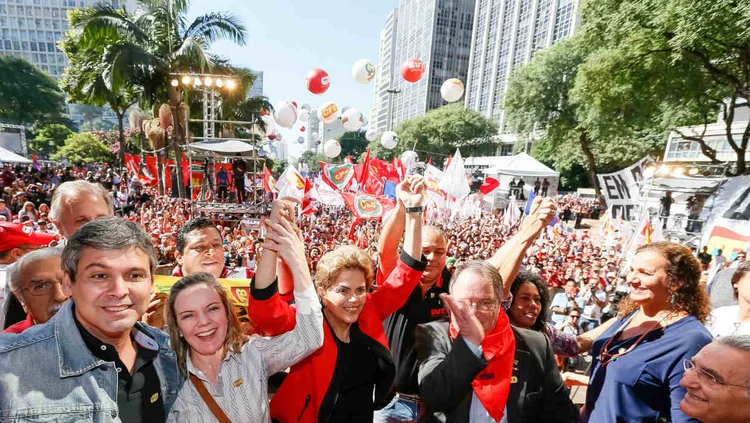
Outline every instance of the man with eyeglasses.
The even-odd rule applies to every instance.
[[[578,422],[578,412],[560,375],[549,339],[542,333],[512,327],[501,303],[503,288],[502,276],[494,266],[485,261],[473,261],[457,269],[450,286],[450,294],[440,295],[451,316],[449,321],[437,321],[417,326],[415,333],[417,355],[419,363],[418,381],[420,393],[432,415],[426,421],[489,423],[494,422],[531,423],[548,422],[553,423]]]
[[[33,231],[33,228],[9,222],[4,222],[0,221],[0,329],[4,328],[5,319],[4,304],[7,298],[10,297],[10,289],[6,289],[7,268],[26,254],[32,251],[48,244],[54,240],[55,236],[50,234]]]
[[[688,391],[680,403],[680,409],[687,415],[697,419],[704,423],[750,423],[750,369],[747,365],[750,360],[750,335],[730,335],[719,338],[702,348],[693,359],[684,361],[685,372],[679,384]]]
[[[36,324],[42,324],[46,322],[59,311],[63,304],[70,297],[64,293],[61,286],[63,278],[61,264],[62,248],[45,248],[28,253],[8,268],[8,280],[10,289],[19,300],[27,315],[26,319],[8,327],[4,332],[13,333],[20,333]]]

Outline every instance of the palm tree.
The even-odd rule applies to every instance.
[[[230,13],[214,12],[201,16],[189,23],[185,16],[188,6],[188,0],[139,0],[139,8],[135,15],[101,4],[94,7],[79,20],[71,23],[72,30],[80,33],[82,48],[94,48],[105,43],[105,50],[101,58],[100,74],[104,84],[109,87],[128,85],[138,87],[139,103],[144,110],[164,102],[168,103],[173,113],[173,135],[172,146],[177,164],[181,156],[178,144],[183,144],[187,125],[179,119],[178,110],[183,101],[183,89],[169,85],[170,73],[179,72],[210,72],[218,59],[207,51],[211,44],[220,39],[229,39],[240,45],[245,45],[245,27]],[[178,163],[176,169],[180,181],[182,171]],[[183,196],[184,187],[180,185],[180,195]]]

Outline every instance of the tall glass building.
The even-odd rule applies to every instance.
[[[385,130],[397,128],[403,121],[423,115],[428,111],[446,104],[440,96],[440,87],[447,78],[458,78],[465,82],[468,69],[474,18],[475,0],[400,0],[397,9],[390,14],[381,33],[378,72],[374,90],[373,111],[371,115],[371,126],[381,133]],[[401,65],[411,58],[420,58],[425,67],[425,72],[421,79],[415,83],[406,82],[401,75]]]
[[[558,41],[572,35],[578,23],[577,15],[580,0],[476,0],[474,27],[475,29],[472,43],[465,101],[466,107],[478,111],[497,122],[500,127],[499,139],[501,143],[499,150],[500,154],[510,154],[516,139],[507,126],[502,108],[503,98],[509,78],[514,70],[528,62],[536,52],[549,47]]]
[[[55,78],[60,78],[67,63],[65,55],[55,45],[68,30],[67,11],[73,9],[102,3],[109,4],[116,8],[125,7],[128,11],[133,12],[136,6],[136,0],[0,0],[0,55],[10,56],[27,60]]]

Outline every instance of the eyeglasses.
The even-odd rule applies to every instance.
[[[749,388],[750,386],[727,383],[718,381],[715,376],[705,370],[698,367],[693,360],[689,359],[683,359],[683,367],[685,372],[690,371],[696,371],[699,379],[704,382],[711,385],[726,386],[730,386],[744,388]]]
[[[466,307],[470,309],[475,309],[480,312],[492,312],[498,306],[497,302],[493,300],[486,299],[477,302],[473,302],[466,300],[458,301]]]
[[[55,284],[62,284],[58,281],[37,281],[31,283],[21,289],[28,291],[32,296],[38,296],[47,295],[51,293]]]

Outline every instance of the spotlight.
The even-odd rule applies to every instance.
[[[230,79],[231,80],[227,80],[225,84],[227,88],[227,89],[232,90],[236,87],[236,83],[234,80]]]
[[[172,85],[170,86],[177,87],[179,85],[179,81],[176,79],[172,79],[170,83]]]
[[[202,84],[202,82],[200,78],[199,77],[195,77],[197,78],[194,78],[194,86],[201,86]]]
[[[223,79],[217,79],[215,84],[218,88],[222,88],[224,86],[224,82]]]
[[[653,166],[649,166],[644,169],[643,174],[644,178],[650,178],[654,176],[655,172],[655,168]]]
[[[697,168],[692,168],[690,169],[689,169],[688,173],[690,176],[694,176],[698,174],[699,173],[699,169]]]
[[[190,85],[190,84],[192,80],[190,76],[186,75],[182,77],[181,81],[183,85]]]
[[[677,167],[672,170],[672,175],[676,177],[683,176],[684,176],[685,172],[685,169],[681,167]]]
[[[666,175],[670,173],[670,171],[669,166],[665,165],[662,165],[656,172],[657,175]]]
[[[208,76],[204,78],[203,82],[206,87],[211,87],[213,84],[213,79],[209,76]]]

